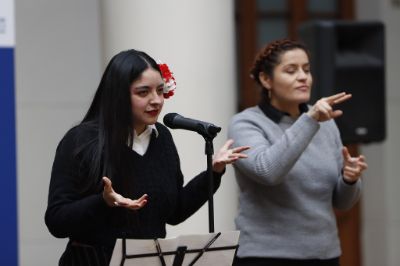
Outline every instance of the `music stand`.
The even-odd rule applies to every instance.
[[[239,231],[229,231],[229,232],[188,235],[183,235],[175,238],[159,239],[117,239],[114,249],[110,265],[115,266],[128,266],[132,265],[151,266],[157,265],[164,266],[204,266],[217,265],[221,266],[228,265],[232,265],[233,259],[236,253],[238,247]]]

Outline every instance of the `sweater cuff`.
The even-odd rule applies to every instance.
[[[221,173],[213,171],[213,174],[214,178],[220,178],[224,175],[226,171],[226,166],[223,171]]]
[[[305,113],[303,113],[298,119],[291,127],[291,131],[296,132],[295,134],[305,136],[303,137],[311,140],[311,139],[316,133],[319,129],[320,127],[320,123]]]
[[[99,218],[103,216],[105,217],[108,209],[110,208],[106,203],[101,192],[98,194],[92,195],[88,197],[88,200],[92,203],[88,205],[92,207],[88,210],[90,215],[90,216]]]
[[[214,183],[213,181],[214,192],[216,192],[216,191],[219,187],[221,183],[221,179],[226,170],[226,167],[221,173],[215,172],[213,170],[213,179]]]
[[[301,119],[305,119],[304,120],[307,124],[308,125],[314,129],[314,130],[318,130],[320,126],[320,122],[319,122],[310,116],[306,113],[304,113],[301,115]]]
[[[340,184],[343,188],[344,187],[348,189],[352,189],[355,188],[359,186],[361,182],[361,179],[356,180],[358,181],[353,182],[349,182],[345,180],[343,176],[340,179]]]
[[[351,182],[350,181],[346,181],[344,177],[342,177],[343,182],[346,184],[351,186],[357,183],[358,181],[359,180]]]

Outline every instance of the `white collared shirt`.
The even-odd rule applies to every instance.
[[[155,125],[150,125],[146,127],[146,129],[139,135],[138,136],[136,131],[134,131],[134,135],[132,149],[138,154],[143,156],[146,152],[148,148],[153,130],[155,131],[157,137],[158,135],[158,131]]]

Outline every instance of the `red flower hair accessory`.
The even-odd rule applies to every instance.
[[[167,64],[162,63],[158,63],[159,69],[160,67],[161,74],[165,84],[163,94],[164,92],[164,98],[168,99],[170,97],[174,95],[174,91],[176,88],[176,82],[172,72],[170,70]]]

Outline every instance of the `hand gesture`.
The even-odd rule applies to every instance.
[[[142,195],[139,199],[135,200],[123,197],[123,196],[115,192],[112,187],[112,183],[110,179],[107,177],[103,177],[104,188],[103,193],[103,197],[108,206],[113,207],[122,207],[127,208],[133,210],[137,210],[143,207],[147,204],[147,200],[148,196],[147,194]]]
[[[229,139],[214,156],[212,164],[213,166],[213,171],[221,173],[225,168],[226,164],[230,164],[235,162],[236,161],[241,158],[247,158],[247,154],[242,154],[241,152],[249,149],[251,147],[247,146],[242,146],[230,149],[230,146],[235,142],[231,139]]]
[[[322,98],[315,103],[314,106],[312,106],[308,112],[308,115],[313,118],[319,122],[321,122],[336,118],[342,115],[343,112],[340,110],[333,110],[332,107],[337,104],[344,102],[351,98],[352,96],[351,94],[347,94],[343,92],[331,96]]]
[[[357,157],[351,157],[351,156],[346,147],[343,147],[342,151],[344,159],[343,176],[344,180],[349,183],[355,183],[360,177],[362,173],[368,166],[363,155],[361,155]]]

